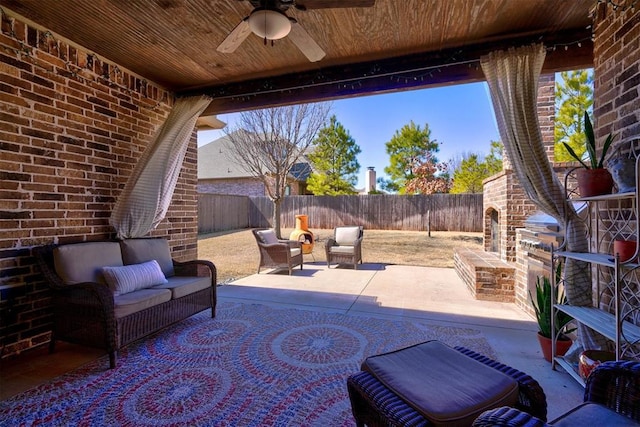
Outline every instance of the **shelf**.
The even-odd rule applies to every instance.
[[[589,263],[613,267],[615,266],[612,256],[608,254],[590,253],[560,251],[555,253],[555,255],[576,260],[580,261],[589,262]]]
[[[568,314],[580,323],[598,332],[609,339],[616,341],[616,319],[615,315],[593,307],[581,307],[558,304],[554,306],[558,310]],[[624,321],[622,324],[622,335],[626,342],[637,342],[640,338],[640,327],[629,322]]]
[[[637,193],[633,192],[617,193],[596,196],[573,198],[569,201],[583,201],[587,202],[594,201],[612,201],[626,199],[634,199]]]
[[[579,374],[574,365],[566,360],[563,356],[556,356],[554,359],[555,363],[559,365],[572,377],[581,385],[585,388],[585,382]]]
[[[588,262],[588,263],[610,267],[615,267],[614,257],[610,254],[592,253],[573,252],[561,251],[557,251],[554,255],[581,261]],[[640,264],[636,263],[627,263],[625,264],[621,263],[620,266],[624,269],[633,269],[638,268]]]
[[[589,248],[601,250],[605,253],[558,251],[552,249],[551,272],[557,272],[556,267],[565,260],[572,260],[586,264],[578,266],[591,272],[592,292],[600,298],[606,288],[612,295],[610,312],[591,306],[574,306],[567,304],[553,304],[551,312],[554,317],[559,311],[573,317],[575,323],[585,326],[595,333],[599,333],[614,344],[617,357],[622,357],[626,354],[640,354],[636,349],[640,349],[640,327],[637,316],[639,292],[636,287],[640,270],[640,261],[635,257],[631,257],[633,261],[623,262],[611,253],[615,247],[615,240],[623,238],[640,241],[640,197],[638,193],[640,189],[640,156],[635,153],[635,187],[633,191],[595,196],[570,198],[577,195],[572,188],[575,169],[570,170],[565,176],[565,187],[567,198],[574,208],[585,228]],[[579,383],[584,386],[585,382],[580,376],[576,365],[562,357],[554,357],[552,367],[559,365]],[[564,285],[571,284],[572,278],[562,276],[555,281]],[[556,339],[557,333],[553,333],[552,339]]]

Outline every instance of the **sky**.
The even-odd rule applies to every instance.
[[[331,114],[335,114],[339,122],[344,126],[361,149],[358,159],[361,167],[358,176],[357,188],[364,188],[367,167],[374,166],[378,178],[385,175],[383,170],[389,163],[389,156],[385,150],[385,145],[401,128],[412,120],[423,128],[428,125],[431,130],[431,138],[440,142],[440,150],[436,157],[441,161],[447,161],[464,153],[476,153],[482,156],[489,154],[490,142],[500,140],[486,82],[468,84],[367,96],[333,101]],[[224,135],[224,130],[198,131],[198,146],[204,145]],[[218,115],[218,118],[229,125],[233,125],[239,113]]]

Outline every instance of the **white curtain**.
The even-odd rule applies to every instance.
[[[142,155],[116,203],[110,219],[110,224],[115,228],[118,238],[131,238],[144,236],[158,225],[164,218],[169,207],[196,120],[212,100],[204,95],[178,99],[167,118],[156,133],[153,139]]]
[[[538,208],[557,219],[566,231],[566,251],[588,252],[587,234],[584,222],[580,221],[572,205],[567,201],[564,189],[549,162],[542,139],[537,114],[537,104],[538,82],[545,57],[545,47],[541,44],[489,53],[481,58],[481,65],[488,84],[501,138],[515,174],[529,197]],[[592,306],[592,291],[590,265],[583,262],[568,260],[564,266],[566,292],[569,303],[576,306]],[[578,325],[578,339],[567,356],[574,360],[583,348],[594,349],[604,348],[607,340],[585,327]]]

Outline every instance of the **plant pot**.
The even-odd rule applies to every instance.
[[[623,157],[612,159],[608,162],[608,169],[611,174],[619,193],[631,192],[635,191],[636,183],[636,162],[635,158]]]
[[[625,262],[630,261],[635,254],[637,245],[636,241],[628,240],[614,240],[613,245],[613,255],[619,254],[620,262]]]
[[[576,178],[581,197],[586,197],[597,196],[607,194],[611,194],[614,182],[610,173],[607,169],[601,168],[596,169],[578,169]]]
[[[578,371],[583,380],[586,380],[590,374],[597,366],[606,361],[615,361],[616,357],[615,353],[609,351],[593,350],[585,350],[580,354],[579,359]]]
[[[540,344],[544,359],[551,363],[552,358],[551,356],[552,352],[551,347],[551,339],[543,336],[538,332],[537,336]],[[563,356],[568,350],[571,346],[573,340],[567,339],[563,339],[559,338],[556,342],[556,356]]]

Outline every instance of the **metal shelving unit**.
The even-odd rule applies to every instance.
[[[613,255],[613,240],[618,239],[633,239],[639,242],[640,220],[638,213],[638,190],[633,192],[619,193],[600,196],[571,198],[571,202],[582,202],[589,210],[585,219],[587,227],[589,246],[589,252],[583,253],[562,251],[552,252],[552,271],[556,271],[557,263],[569,259],[585,262],[591,266],[592,278],[596,298],[592,307],[585,307],[557,304],[553,305],[552,318],[559,311],[569,314],[579,323],[599,333],[611,341],[617,359],[638,358],[640,354],[640,266],[638,258],[640,244],[636,244],[636,253],[628,262],[622,262],[617,255]],[[552,369],[559,365],[584,386],[584,382],[573,364],[561,357],[555,357],[552,362]],[[636,190],[640,176],[639,169],[640,161],[636,160]],[[554,332],[552,339],[554,355],[557,336]],[[562,281],[571,280],[563,277]]]

